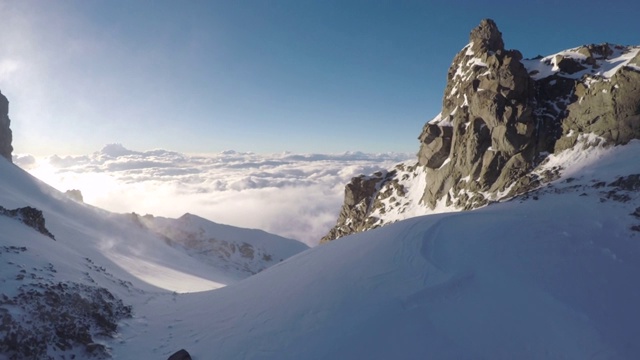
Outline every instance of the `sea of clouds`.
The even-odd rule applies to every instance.
[[[230,151],[212,154],[185,154],[166,150],[134,151],[117,144],[111,144],[90,155],[61,156],[55,155],[45,158],[36,158],[30,155],[15,155],[14,162],[35,176],[61,191],[80,189],[86,203],[115,212],[131,212],[176,218],[188,212],[216,222],[242,227],[255,228],[302,241],[314,247],[336,222],[344,196],[344,187],[352,177],[390,168],[398,163],[415,158],[414,154],[394,153],[372,154],[353,152],[334,154],[296,154],[292,153],[264,154]]]

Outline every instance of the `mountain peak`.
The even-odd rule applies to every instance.
[[[483,19],[478,26],[471,31],[470,36],[470,41],[474,50],[480,50],[484,52],[489,51],[495,52],[504,50],[504,43],[502,38],[502,34],[499,30],[495,22],[491,19]]]
[[[113,144],[108,144],[103,147],[100,151],[100,154],[116,158],[117,157],[131,155],[136,154],[136,152],[128,149],[123,146],[122,144],[118,143],[111,143]]]
[[[640,139],[640,46],[624,46],[608,44],[581,46],[544,57],[524,60],[519,50],[505,50],[501,32],[493,20],[485,18],[470,34],[470,42],[456,54],[448,71],[441,112],[423,126],[417,161],[404,163],[378,177],[359,176],[345,187],[345,200],[336,225],[320,242],[326,242],[348,234],[363,231],[414,216],[446,211],[469,210],[514,197],[542,186],[559,177],[564,169],[546,167],[545,161],[550,155],[559,156],[561,152],[579,148],[583,150],[599,146],[625,145],[633,139]]]

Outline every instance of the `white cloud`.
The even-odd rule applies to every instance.
[[[360,174],[369,174],[414,157],[408,154],[367,154],[359,152],[350,152],[339,154],[260,154],[229,151],[213,154],[189,155],[165,150],[133,151],[114,143],[91,155],[38,158],[27,155],[15,156],[14,161],[37,177],[62,191],[77,189],[82,191],[85,202],[115,212],[134,212],[159,216],[179,217],[188,211],[216,222],[259,229],[300,240],[312,246],[334,225],[342,203],[344,187],[351,178]]]

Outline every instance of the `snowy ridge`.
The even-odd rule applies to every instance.
[[[637,56],[640,51],[640,46],[624,46],[620,45],[602,44],[607,50],[600,53],[591,52],[584,46],[565,50],[555,54],[535,59],[521,60],[534,80],[540,80],[553,75],[557,75],[565,78],[574,79],[588,79],[592,81],[604,80],[609,79],[617,73],[621,68],[628,67],[640,71],[638,64],[640,61]],[[562,69],[560,62],[567,59],[581,66],[573,68],[573,71],[566,71],[566,69]]]
[[[371,200],[373,210],[369,217],[372,221],[370,227],[375,228],[418,216],[462,211],[466,209],[455,206],[461,195],[471,199],[478,194],[464,190],[457,194],[451,192],[440,200],[432,210],[422,203],[425,185],[429,178],[426,169],[412,162],[406,162],[397,165],[394,169],[393,181],[382,182],[378,191]],[[536,180],[537,187],[544,187],[560,179],[572,177],[575,172],[590,166],[599,159],[607,154],[617,152],[622,146],[609,149],[601,137],[591,135],[580,135],[576,146],[560,153],[547,155],[544,161],[531,173],[530,177]],[[479,193],[482,199],[487,199],[492,203],[511,200],[514,196],[510,188],[496,193],[485,191]],[[470,178],[460,180],[468,182]],[[638,146],[637,139],[633,145]]]
[[[455,71],[449,80],[453,85],[450,90],[445,96],[445,99],[462,99],[464,100],[460,106],[454,108],[448,113],[440,113],[427,123],[447,127],[453,127],[452,117],[460,108],[469,106],[469,102],[466,94],[459,91],[462,83],[467,82],[474,77],[485,77],[490,75],[490,70],[485,71],[481,74],[476,74],[480,69],[487,68],[487,64],[484,59],[477,56],[472,49],[473,41],[461,49],[460,55],[464,50],[464,57],[455,66]],[[477,89],[481,91],[484,89]]]
[[[8,209],[31,207],[41,210],[48,230],[55,236],[55,240],[16,219],[0,215],[0,313],[4,325],[0,329],[0,355],[10,358],[34,358],[70,356],[104,358],[110,356],[110,343],[118,334],[118,324],[122,319],[134,316],[139,305],[160,294],[171,294],[211,290],[236,282],[254,272],[262,270],[276,261],[263,261],[249,272],[227,270],[234,262],[211,255],[206,262],[191,253],[191,248],[170,246],[163,237],[143,226],[135,214],[115,214],[74,201],[3,159],[0,159],[0,204]],[[261,232],[254,232],[252,238],[247,240],[278,261],[307,248],[304,244]],[[231,239],[237,229],[236,240],[243,237],[242,229],[228,227],[223,235]],[[199,226],[222,227],[199,218]]]
[[[417,162],[406,162],[393,169],[393,176],[380,180],[377,191],[366,200],[371,210],[365,214],[355,208],[351,212],[346,202],[336,225],[322,241],[326,242],[348,234],[378,227],[415,216],[473,209],[499,201],[504,201],[542,186],[560,175],[565,170],[548,166],[547,156],[562,156],[567,162],[566,154],[582,159],[600,150],[600,145],[624,144],[638,137],[637,117],[640,46],[626,46],[607,44],[581,46],[544,57],[524,60],[518,50],[484,49],[473,40],[456,55],[450,68],[441,112],[427,122],[420,137],[421,145]],[[477,33],[496,34],[498,28],[492,28],[491,22],[482,22]]]
[[[302,243],[292,239],[288,239],[259,230],[241,228],[215,223],[192,214],[186,214],[178,219],[155,217],[148,215],[138,217],[139,221],[154,232],[167,238],[170,244],[183,249],[188,254],[197,259],[218,269],[239,280],[259,272],[287,258],[309,248]]]
[[[231,276],[214,270],[209,265],[189,260],[189,255],[185,251],[167,246],[163,237],[141,225],[139,218],[134,214],[114,214],[85,204],[77,203],[58,191],[39,181],[17,167],[3,161],[0,165],[2,169],[2,182],[0,188],[0,203],[7,208],[15,207],[32,206],[42,211],[47,222],[47,227],[61,246],[66,246],[83,251],[96,252],[96,256],[106,261],[113,261],[122,267],[127,276],[134,275],[144,282],[173,291],[188,291],[213,289],[238,280],[238,275]],[[283,258],[308,248],[299,242],[260,232],[247,241],[253,244],[261,243],[267,249],[271,243],[275,248],[269,249],[274,257]],[[241,233],[245,230],[228,226],[223,237],[238,239],[243,238],[242,234],[233,234],[234,230]],[[217,226],[222,229],[222,225],[214,224],[200,218],[200,226]],[[193,277],[192,273],[201,274],[210,273],[205,278]],[[182,281],[170,281],[165,284],[163,278]],[[144,259],[138,256],[144,252]]]

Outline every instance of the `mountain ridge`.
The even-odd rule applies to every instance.
[[[624,46],[608,44],[580,46],[545,57],[524,60],[519,50],[506,50],[498,27],[491,19],[485,19],[471,32],[469,43],[455,56],[448,72],[441,113],[425,124],[419,137],[420,145],[416,160],[400,164],[381,175],[355,177],[345,188],[345,200],[335,226],[321,239],[321,243],[413,216],[446,211],[469,210],[525,193],[557,177],[561,169],[544,169],[544,162],[549,154],[557,154],[576,146],[589,146],[602,142],[609,146],[626,144],[632,139],[640,138],[640,46]]]

